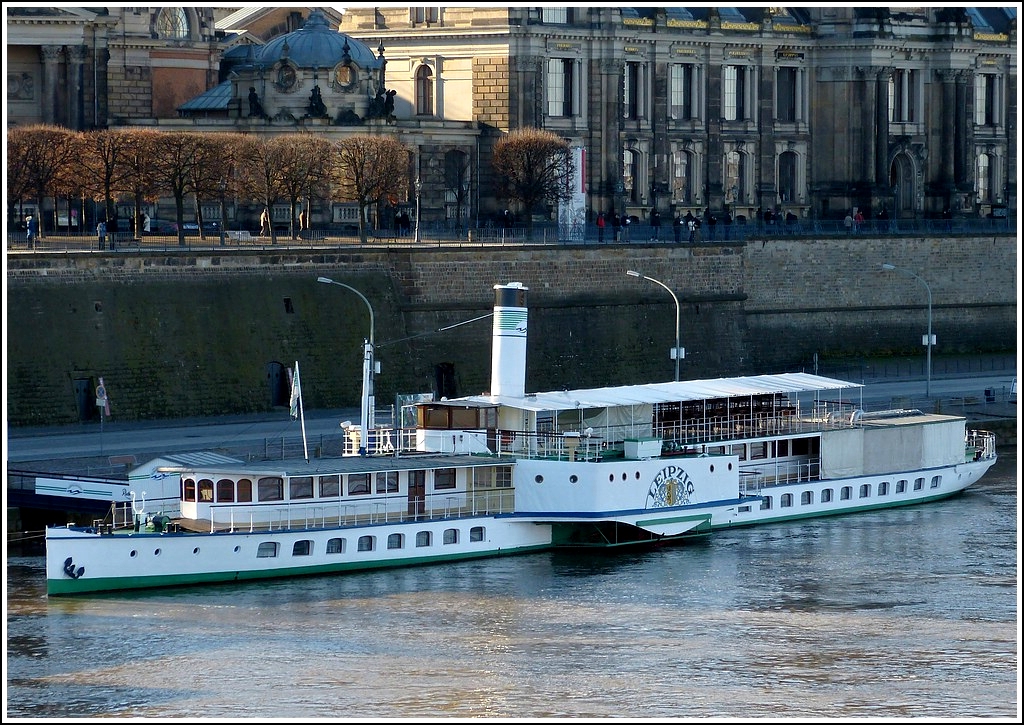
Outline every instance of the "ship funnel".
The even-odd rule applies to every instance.
[[[526,287],[516,281],[507,284],[494,286],[495,294],[492,335],[491,395],[524,396],[525,391],[527,330]]]

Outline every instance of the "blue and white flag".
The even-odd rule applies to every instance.
[[[296,360],[294,372],[289,368],[289,375],[291,387],[290,402],[290,414],[292,419],[298,418],[300,413],[300,403],[301,397],[300,382],[298,362]]]

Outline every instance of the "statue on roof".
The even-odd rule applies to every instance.
[[[318,84],[312,89],[310,100],[307,109],[308,116],[315,118],[322,118],[328,115],[326,106],[324,102]]]

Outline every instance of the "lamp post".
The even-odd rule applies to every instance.
[[[220,238],[219,240],[220,246],[225,246],[226,240],[226,222],[225,201],[225,197],[227,186],[227,182],[225,179],[221,179],[219,183],[219,188],[220,196],[219,200],[220,204]]]
[[[420,210],[421,188],[421,180],[418,174],[415,181],[416,203],[416,218],[415,227],[414,242],[418,244],[421,240],[420,231]]]
[[[369,301],[360,291],[346,284],[322,276],[317,278],[318,282],[342,287],[351,291],[360,297],[365,304],[369,313],[369,338],[364,341],[363,373],[361,407],[361,431],[359,451],[359,455],[366,455],[369,433],[374,426],[374,400],[373,385],[374,363],[374,313]]]
[[[641,278],[655,283],[659,285],[669,292],[675,304],[676,315],[675,319],[676,325],[676,330],[675,345],[671,356],[675,361],[675,381],[679,381],[680,367],[679,362],[686,352],[680,346],[680,308],[677,296],[669,287],[659,280],[642,274],[636,271],[629,270],[625,273],[629,276]]]
[[[928,319],[927,336],[924,343],[927,351],[926,356],[926,396],[930,397],[931,361],[931,349],[934,343],[934,339],[932,333],[932,294],[929,285],[923,278],[916,274],[907,270],[888,263],[883,263],[881,266],[882,270],[900,272],[917,280],[924,286],[927,293]]]

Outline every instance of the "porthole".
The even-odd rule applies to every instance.
[[[238,553],[240,550],[240,546],[236,545],[234,548],[234,553]]]
[[[193,554],[198,554],[199,552],[199,547],[195,547],[193,550]]]
[[[158,548],[154,550],[154,556],[160,556],[162,552],[163,551],[159,548]]]
[[[625,481],[627,480],[627,475],[624,471],[622,474],[622,480]]]
[[[614,474],[609,474],[609,480],[610,482],[614,482]]]
[[[579,479],[577,475],[573,474],[569,478],[570,483],[577,483]]]
[[[640,472],[636,470],[635,475],[636,480],[640,480],[641,476]]]
[[[539,484],[543,482],[543,480],[544,480],[542,475],[536,475],[535,478],[535,482]]]
[[[727,466],[727,470],[731,471],[733,467],[733,464],[731,463],[730,462]]]
[[[130,556],[131,558],[135,558],[137,555],[137,551],[135,550],[131,550],[130,552]]]
[[[710,472],[713,473],[715,469],[713,464],[711,464],[709,468]]]

